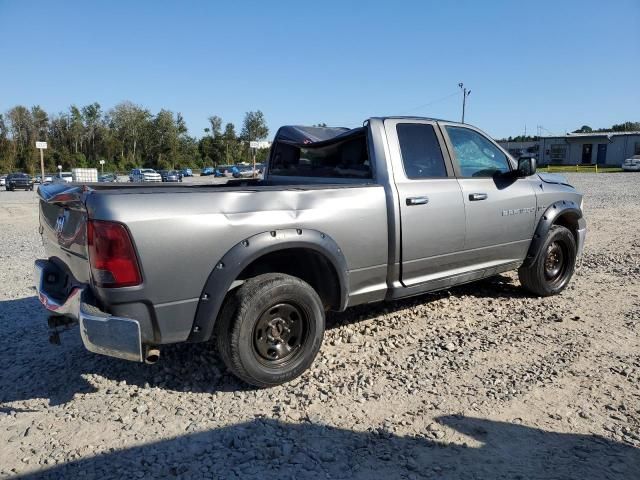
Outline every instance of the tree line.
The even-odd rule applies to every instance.
[[[54,173],[60,164],[65,171],[75,167],[100,167],[100,159],[105,161],[105,171],[126,171],[136,167],[163,169],[191,168],[247,162],[252,160],[249,142],[255,140],[264,140],[269,132],[264,115],[260,110],[246,113],[239,133],[233,123],[225,123],[218,115],[209,117],[209,125],[200,139],[189,135],[182,114],[163,109],[154,114],[149,110],[126,100],[105,112],[99,102],[80,107],[72,104],[66,112],[50,114],[37,105],[30,108],[19,104],[0,116],[0,172],[22,171],[33,174],[40,171],[39,153],[35,146],[35,141],[45,141],[49,144],[45,154],[45,171]],[[267,154],[267,150],[257,150],[256,161],[263,161]]]

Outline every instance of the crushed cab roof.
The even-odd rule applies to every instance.
[[[343,127],[318,127],[296,126],[283,126],[277,132],[274,138],[274,142],[284,143],[296,146],[321,146],[325,144],[334,143],[353,136],[361,135],[366,131],[364,127],[351,129]]]

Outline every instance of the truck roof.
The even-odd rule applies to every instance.
[[[369,119],[376,119],[380,120],[395,119],[420,120],[435,121],[444,122],[456,124],[460,124],[461,123],[445,119],[431,117],[415,116],[410,116],[392,115],[390,116],[372,117]]]

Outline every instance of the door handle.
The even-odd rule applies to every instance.
[[[473,194],[469,194],[469,200],[472,201],[478,201],[487,199],[488,195],[485,193],[471,193]]]
[[[406,205],[408,206],[423,205],[428,203],[430,199],[426,196],[421,196],[419,197],[410,197],[406,198]]]

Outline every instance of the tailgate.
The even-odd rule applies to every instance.
[[[86,233],[86,227],[87,215],[84,198],[86,189],[82,186],[65,184],[40,185],[38,192],[40,198],[39,209],[40,230],[46,255],[54,262],[64,264],[63,268],[74,277],[76,282],[88,283],[90,278],[90,269],[88,259]]]

